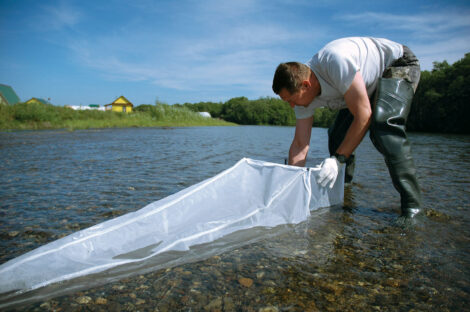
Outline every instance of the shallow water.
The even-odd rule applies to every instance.
[[[470,287],[470,226],[469,168],[470,136],[410,134],[427,216],[414,230],[403,230],[392,225],[399,212],[399,198],[392,185],[381,156],[366,137],[357,152],[356,175],[352,184],[345,187],[345,206],[322,209],[314,212],[308,221],[294,226],[283,227],[250,243],[243,244],[203,260],[132,277],[16,308],[20,310],[61,310],[190,311],[358,311],[410,311],[463,311],[468,310]],[[202,127],[198,128],[112,129],[68,132],[42,131],[0,133],[0,239],[0,263],[68,234],[142,207],[149,203],[174,193],[230,167],[243,157],[283,163],[295,129],[287,127]],[[313,128],[308,165],[315,166],[327,155],[327,130]]]

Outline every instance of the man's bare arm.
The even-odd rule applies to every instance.
[[[313,122],[313,116],[305,119],[297,119],[296,126],[295,135],[289,151],[289,165],[293,165],[302,167],[305,166],[307,156],[310,142],[312,128]]]
[[[358,71],[355,76],[351,85],[344,96],[345,101],[347,106],[354,118],[352,123],[346,134],[345,138],[337,150],[336,153],[349,157],[361,142],[369,127],[372,114],[372,111],[365,84],[362,77],[361,73]]]

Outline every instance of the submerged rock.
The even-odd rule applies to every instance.
[[[92,300],[92,298],[88,296],[81,296],[76,299],[76,302],[80,304],[87,304],[91,302]]]
[[[248,288],[252,286],[253,284],[253,280],[249,278],[247,278],[241,277],[243,278],[239,278],[239,280],[238,280],[241,285],[245,287],[249,287]]]

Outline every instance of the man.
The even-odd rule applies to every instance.
[[[294,138],[289,151],[289,165],[304,166],[309,148],[314,109],[322,106],[339,110],[337,117],[328,132],[330,157],[322,162],[317,181],[323,186],[333,186],[337,176],[340,163],[346,163],[346,182],[351,182],[354,166],[354,152],[369,129],[372,142],[377,149],[384,157],[394,186],[401,195],[401,223],[413,219],[421,210],[421,198],[419,186],[415,176],[415,169],[405,129],[406,122],[413,96],[419,81],[420,69],[418,60],[407,47],[395,42],[385,39],[362,37],[353,37],[335,40],[323,47],[306,65],[297,62],[281,63],[276,70],[273,81],[273,91],[294,108],[297,120]]]

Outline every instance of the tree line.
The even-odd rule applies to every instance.
[[[408,131],[453,133],[470,133],[470,123],[467,121],[470,115],[470,53],[466,53],[465,57],[451,65],[446,62],[435,62],[432,71],[422,71],[419,85],[415,95],[407,123]],[[184,107],[197,112],[209,112],[212,117],[244,125],[268,125],[291,126],[295,125],[295,116],[293,111],[287,103],[278,98],[268,97],[251,100],[245,97],[235,97],[223,103],[206,102],[175,104],[176,107]],[[315,111],[314,126],[319,127],[329,127],[338,113],[327,108],[320,108]]]
[[[267,97],[251,100],[245,97],[237,97],[229,100],[224,103],[204,102],[194,103],[174,104],[174,106],[187,108],[194,111],[201,112],[209,112],[213,118],[219,118],[242,125],[264,125],[291,126],[295,125],[296,121],[295,115],[293,110],[287,103],[280,99],[271,97]],[[318,108],[315,113],[315,126],[320,127],[327,127],[334,119],[337,112],[327,108]]]

